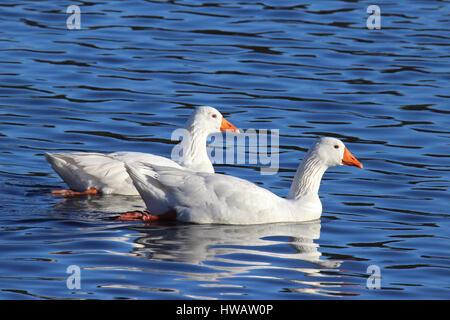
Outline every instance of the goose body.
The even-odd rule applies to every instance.
[[[176,211],[176,220],[197,223],[242,224],[254,224],[280,222],[297,222],[313,220],[320,218],[322,211],[322,205],[318,193],[322,176],[328,167],[346,164],[362,168],[362,164],[355,158],[340,140],[326,137],[320,139],[313,144],[302,162],[299,166],[287,197],[282,198],[263,188],[246,180],[221,174],[183,170],[178,168],[152,165],[140,162],[126,163],[127,171],[151,214],[160,214],[162,209]],[[159,202],[157,196],[165,201]],[[157,207],[163,202],[163,207]]]
[[[214,107],[198,107],[191,117],[186,122],[183,140],[176,147],[183,152],[181,157],[175,161],[168,158],[148,153],[134,152],[117,152],[108,154],[96,153],[45,153],[46,158],[52,167],[71,189],[58,191],[63,195],[84,194],[91,189],[94,193],[111,194],[135,195],[139,194],[127,172],[124,163],[136,161],[151,165],[172,167],[181,170],[187,168],[194,171],[208,172],[213,173],[214,169],[206,151],[206,142],[208,135],[220,131],[239,131],[229,122]]]

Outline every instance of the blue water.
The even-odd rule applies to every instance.
[[[449,1],[410,1],[380,2],[381,29],[369,30],[366,26],[368,1],[177,1],[134,1],[91,2],[73,1],[2,1],[0,8],[0,299],[446,299],[450,299],[449,210],[450,167],[449,50]],[[316,136],[338,136],[364,165],[364,170],[353,167],[330,168],[325,175],[320,190],[324,210],[321,220],[316,222],[246,226],[197,225],[176,223],[150,225],[116,222],[111,218],[124,211],[143,207],[137,197],[110,196],[68,199],[50,196],[51,189],[66,187],[44,159],[44,152],[93,151],[97,152],[140,151],[169,156],[174,143],[171,132],[181,126],[196,105],[210,105],[219,109],[233,124],[242,129],[279,129],[279,171],[273,175],[260,175],[258,164],[216,165],[216,171],[251,180],[280,195],[286,195],[300,159]],[[66,8],[73,3],[81,7],[81,29],[68,30]],[[80,288],[68,286],[68,266],[79,266]]]

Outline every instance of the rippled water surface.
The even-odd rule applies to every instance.
[[[381,3],[381,29],[369,30],[366,26],[368,1],[137,1],[4,1],[0,6],[0,299],[177,299],[181,298],[208,299],[450,299],[449,229],[450,138],[449,1],[400,1]],[[247,179],[285,196],[300,160],[315,137],[327,135],[341,138],[357,158],[364,163],[364,170],[353,167],[330,168],[324,176],[320,192],[324,209],[320,222],[243,226],[197,225],[176,223],[151,225],[117,222],[110,219],[123,211],[143,207],[137,197],[114,196],[68,199],[52,197],[48,191],[66,186],[45,161],[44,152],[77,151],[111,152],[124,150],[149,152],[168,156],[174,144],[170,134],[182,124],[197,104],[215,106],[234,124],[241,129],[279,129],[279,171],[273,175],[260,175],[259,164],[216,165],[216,171]],[[68,4],[79,4],[81,11],[81,30],[69,30],[66,25]],[[79,266],[81,289],[67,287],[69,265]],[[379,280],[380,289],[368,289]]]

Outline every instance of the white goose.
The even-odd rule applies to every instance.
[[[106,194],[139,195],[125,169],[124,162],[137,161],[148,164],[172,167],[179,169],[187,168],[192,170],[213,173],[214,169],[207,153],[206,142],[208,135],[219,131],[228,131],[239,132],[237,128],[223,117],[220,112],[211,107],[204,106],[198,108],[187,121],[185,126],[186,130],[182,141],[175,147],[182,151],[183,155],[179,159],[178,163],[170,159],[161,156],[137,152],[118,152],[109,154],[93,153],[45,153],[46,158],[56,172],[69,186],[71,190],[55,190],[51,193],[55,195],[68,196],[99,193]]]
[[[134,215],[135,219],[150,221],[166,219],[176,219],[180,221],[197,223],[240,224],[251,224],[281,222],[298,222],[319,219],[323,210],[318,194],[321,179],[327,168],[344,164],[361,168],[362,164],[355,158],[340,140],[334,138],[326,137],[318,140],[310,148],[303,161],[299,166],[287,198],[282,198],[263,188],[243,179],[220,174],[195,172],[188,170],[151,165],[139,162],[131,163],[126,163],[127,170],[148,209],[153,215],[143,212],[140,216]]]

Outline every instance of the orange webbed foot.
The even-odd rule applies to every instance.
[[[83,195],[95,195],[99,194],[99,191],[98,190],[94,188],[91,188],[84,191],[77,191],[65,189],[58,190],[54,190],[50,193],[54,196],[70,197],[74,196]]]
[[[114,220],[121,221],[142,221],[146,222],[161,221],[163,220],[168,221],[172,221],[176,220],[176,211],[172,210],[165,213],[158,215],[152,215],[147,211],[135,211],[127,212],[123,214],[119,217]]]

